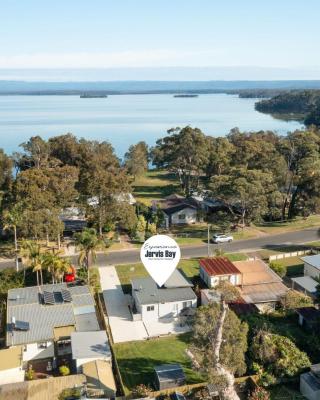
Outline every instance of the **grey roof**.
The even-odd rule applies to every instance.
[[[95,302],[87,286],[77,287],[69,287],[64,283],[61,284],[45,285],[38,287],[28,287],[9,290],[7,304],[7,332],[6,341],[8,346],[51,340],[54,338],[54,328],[73,325],[78,330],[82,330],[90,325],[92,329],[85,330],[98,330],[99,326],[94,311]],[[45,291],[55,293],[56,304],[44,304],[42,292]],[[15,329],[12,322],[13,318],[18,321],[29,323],[29,329],[24,331]],[[62,289],[69,290],[72,298],[72,302],[64,302],[60,294]]]
[[[105,331],[96,331],[94,332],[75,332],[71,333],[71,339],[72,355],[73,359],[90,358],[95,358],[93,359],[102,358],[111,358],[111,352],[107,336]]]
[[[303,257],[301,257],[301,259],[302,261],[307,263],[319,270],[320,270],[320,254],[316,255],[314,255]]]
[[[169,381],[174,380],[181,379],[185,379],[185,375],[183,370],[180,364],[163,364],[161,365],[153,367],[158,378],[159,382]]]
[[[132,290],[135,291],[135,295],[140,304],[150,304],[170,302],[179,301],[194,300],[196,299],[196,295],[191,288],[189,283],[176,269],[176,274],[167,281],[163,287],[159,288],[155,282],[151,277],[133,279],[131,282],[132,284]],[[182,287],[178,287],[172,286],[175,282],[178,284],[183,285]],[[169,283],[169,287],[165,286]]]
[[[319,392],[320,390],[320,381],[312,372],[308,372],[300,375],[300,380],[306,381],[305,382],[313,392]]]
[[[292,281],[310,293],[314,293],[316,292],[316,288],[319,283],[309,276],[302,276],[304,277],[299,277],[291,278]]]
[[[192,285],[190,281],[188,281],[182,273],[176,269],[175,269],[171,276],[168,278],[164,285],[167,288],[189,287],[192,287]]]

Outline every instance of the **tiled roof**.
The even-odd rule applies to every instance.
[[[200,265],[209,276],[223,275],[227,275],[240,274],[240,272],[230,260],[224,257],[217,257],[213,258],[209,258],[201,259],[200,261]]]

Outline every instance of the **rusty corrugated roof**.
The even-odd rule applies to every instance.
[[[200,265],[205,271],[209,276],[222,275],[226,275],[241,274],[241,273],[232,262],[228,259],[224,257],[217,257],[213,258],[209,258],[201,259],[200,261]]]

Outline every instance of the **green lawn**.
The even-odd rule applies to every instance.
[[[153,170],[149,170],[144,176],[136,178],[136,179],[133,183],[133,187],[134,189],[133,194],[137,201],[141,202],[149,206],[151,205],[152,200],[155,200],[163,198],[173,193],[179,193],[180,189],[179,183],[174,174],[167,172],[169,171]]]
[[[142,341],[114,344],[115,355],[120,371],[127,395],[137,384],[143,383],[147,385],[153,382],[153,367],[166,363],[179,363],[183,367],[186,377],[187,384],[192,384],[202,382],[203,378],[191,368],[191,362],[185,352],[190,343],[190,334],[183,334],[164,338],[154,339],[146,341]]]
[[[301,217],[297,217],[291,221],[280,222],[276,222],[257,224],[256,226],[259,230],[268,234],[282,233],[302,229],[313,227],[320,227],[320,215],[312,215],[306,218]]]
[[[124,292],[129,294],[131,289],[130,284],[131,279],[143,277],[147,277],[148,273],[141,262],[136,264],[122,265],[118,265],[115,267]],[[184,259],[180,261],[178,267],[184,274],[188,278],[195,284],[199,283],[199,259]],[[228,258],[232,261],[238,261],[247,259],[247,256],[243,253],[231,253],[229,254],[224,254],[224,256]]]

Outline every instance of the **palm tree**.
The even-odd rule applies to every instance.
[[[18,243],[17,232],[17,228],[21,221],[22,211],[21,212],[21,207],[19,205],[15,205],[11,210],[6,210],[4,213],[3,217],[4,225],[3,229],[6,230],[13,230],[14,235],[15,255],[15,261],[16,267],[17,273],[19,269],[18,250]]]
[[[25,240],[22,244],[21,248],[23,249],[21,253],[25,264],[32,268],[32,272],[36,272],[37,280],[37,285],[43,285],[43,276],[42,272],[45,265],[45,259],[44,254],[41,254],[41,248],[39,244],[33,241]],[[40,275],[40,280],[38,279]]]
[[[87,271],[88,277],[88,283],[89,281],[89,270],[92,261],[93,263],[96,259],[96,251],[101,248],[105,245],[103,241],[98,238],[96,230],[93,228],[86,228],[81,232],[74,234],[74,243],[76,248],[79,252],[78,262],[80,266],[85,266]]]

